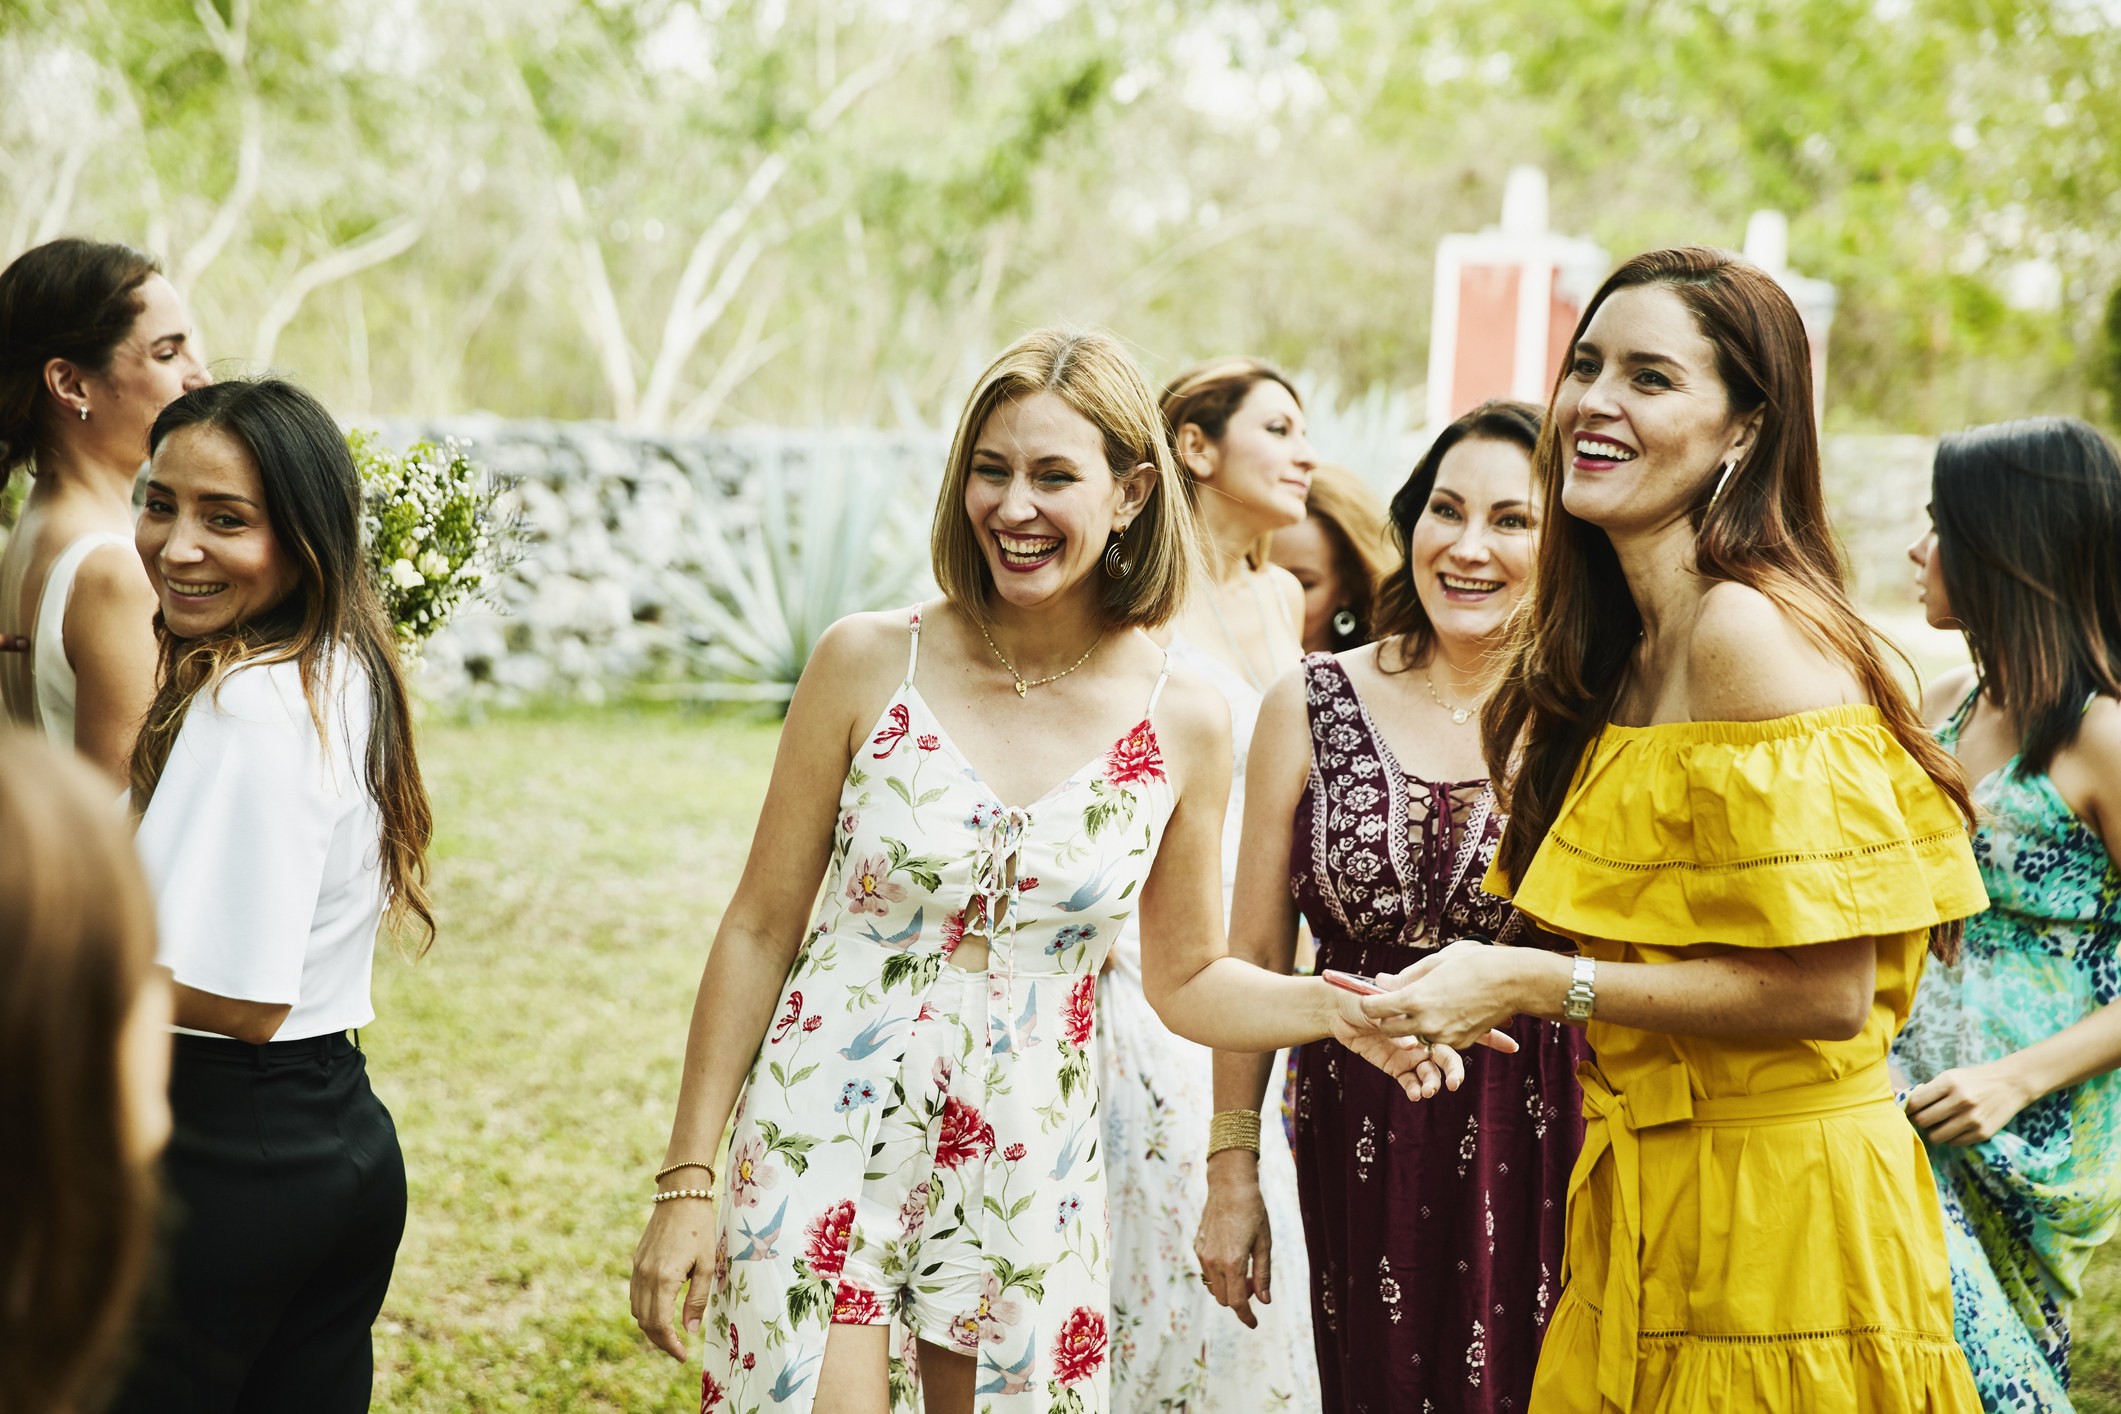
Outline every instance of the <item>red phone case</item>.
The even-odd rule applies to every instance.
[[[1374,995],[1383,993],[1386,989],[1369,978],[1332,969],[1325,969],[1319,975],[1331,985],[1362,995]]]

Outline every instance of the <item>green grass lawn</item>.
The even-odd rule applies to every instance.
[[[740,868],[770,769],[775,727],[680,714],[608,712],[425,725],[422,757],[438,818],[435,891],[442,936],[425,962],[378,961],[377,1024],[362,1033],[377,1088],[396,1116],[410,1171],[412,1215],[379,1331],[376,1408],[400,1411],[696,1410],[697,1377],[645,1346],[627,1312],[627,1273],[667,1134],[687,1017],[705,950]],[[2107,1249],[2077,1315],[2078,1408],[2088,1413],[2121,1414],[2121,1253]]]

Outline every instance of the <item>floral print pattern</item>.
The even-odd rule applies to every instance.
[[[1388,1077],[1328,1039],[1301,1048],[1295,1089],[1296,1147],[1325,1409],[1336,1414],[1524,1414],[1539,1348],[1558,1292],[1547,1276],[1562,1263],[1568,1178],[1584,1134],[1575,1065],[1589,1054],[1579,1030],[1520,1016],[1506,1028],[1522,1049],[1509,1057],[1480,1047],[1468,1052],[1462,1088],[1415,1104]],[[1318,944],[1318,966],[1369,974],[1399,971],[1457,937],[1535,942],[1510,904],[1480,888],[1503,827],[1486,782],[1433,783],[1406,774],[1385,744],[1341,664],[1327,655],[1304,661],[1313,767],[1298,805],[1289,867],[1292,890]]]
[[[1257,1329],[1244,1328],[1202,1285],[1192,1244],[1206,1201],[1205,1138],[1213,1103],[1212,1052],[1167,1030],[1148,1003],[1141,983],[1139,929],[1131,919],[1113,949],[1114,966],[1102,979],[1096,998],[1108,1186],[1113,1212],[1113,1304],[1108,1343],[1115,1414],[1317,1414],[1318,1380],[1309,1312],[1302,1298],[1308,1276],[1287,1133],[1278,1125],[1263,1130],[1259,1178],[1273,1230],[1273,1302],[1254,1306]],[[1261,694],[1233,669],[1177,634],[1169,645],[1173,664],[1215,685],[1229,703],[1233,733],[1233,779],[1223,832],[1222,883],[1227,915],[1244,809],[1244,773]],[[1269,1093],[1267,1107],[1278,1108],[1280,1096]]]
[[[1941,1198],[1952,1277],[1955,1334],[1967,1355],[1984,1408],[1992,1414],[2050,1414],[2071,1409],[2068,1304],[2091,1257],[2121,1218],[2121,1075],[2108,1073],[2034,1101],[1986,1143],[1974,1147],[1926,1146]],[[1892,1055],[1912,1085],[1948,1070],[1992,1061],[2063,1031],[2121,995],[2121,877],[2100,839],[2070,811],[2046,775],[2020,776],[2016,757],[1973,788],[1979,816],[1972,843],[1991,906],[1967,920],[1960,959],[1950,966],[1930,960]],[[1955,748],[1971,698],[1938,737]]]
[[[977,1355],[977,1408],[985,1414],[1108,1410],[1108,1261],[1104,1172],[1090,1045],[1099,970],[1149,871],[1174,798],[1148,718],[1038,802],[1015,808],[996,800],[915,690],[909,674],[846,775],[821,910],[787,980],[736,1111],[712,1291],[701,1408],[740,1414],[808,1414],[830,1323],[894,1324],[890,1380],[895,1411],[918,1410],[917,1339]],[[968,974],[947,961],[967,934],[992,935],[988,971]]]

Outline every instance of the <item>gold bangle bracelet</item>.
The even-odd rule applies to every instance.
[[[658,1183],[671,1174],[687,1168],[700,1168],[708,1173],[708,1183],[711,1188],[716,1181],[715,1170],[710,1163],[695,1161],[689,1161],[669,1166],[656,1173],[653,1181]]]
[[[1208,1157],[1213,1158],[1216,1154],[1229,1149],[1244,1149],[1256,1154],[1260,1148],[1261,1120],[1257,1110],[1229,1110],[1215,1113],[1210,1119]]]

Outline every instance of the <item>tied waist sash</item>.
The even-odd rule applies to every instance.
[[[1615,1195],[1599,1330],[1598,1387],[1602,1396],[1622,1409],[1631,1409],[1641,1317],[1641,1161],[1639,1131],[1678,1123],[1706,1127],[1760,1125],[1826,1118],[1893,1101],[1886,1064],[1882,1058],[1867,1068],[1838,1080],[1736,1097],[1697,1100],[1691,1094],[1686,1066],[1676,1064],[1633,1084],[1625,1094],[1615,1091],[1593,1061],[1578,1066],[1586,1127],[1585,1140],[1567,1187],[1571,1219],[1579,1194],[1600,1159],[1610,1152],[1614,1163]]]

